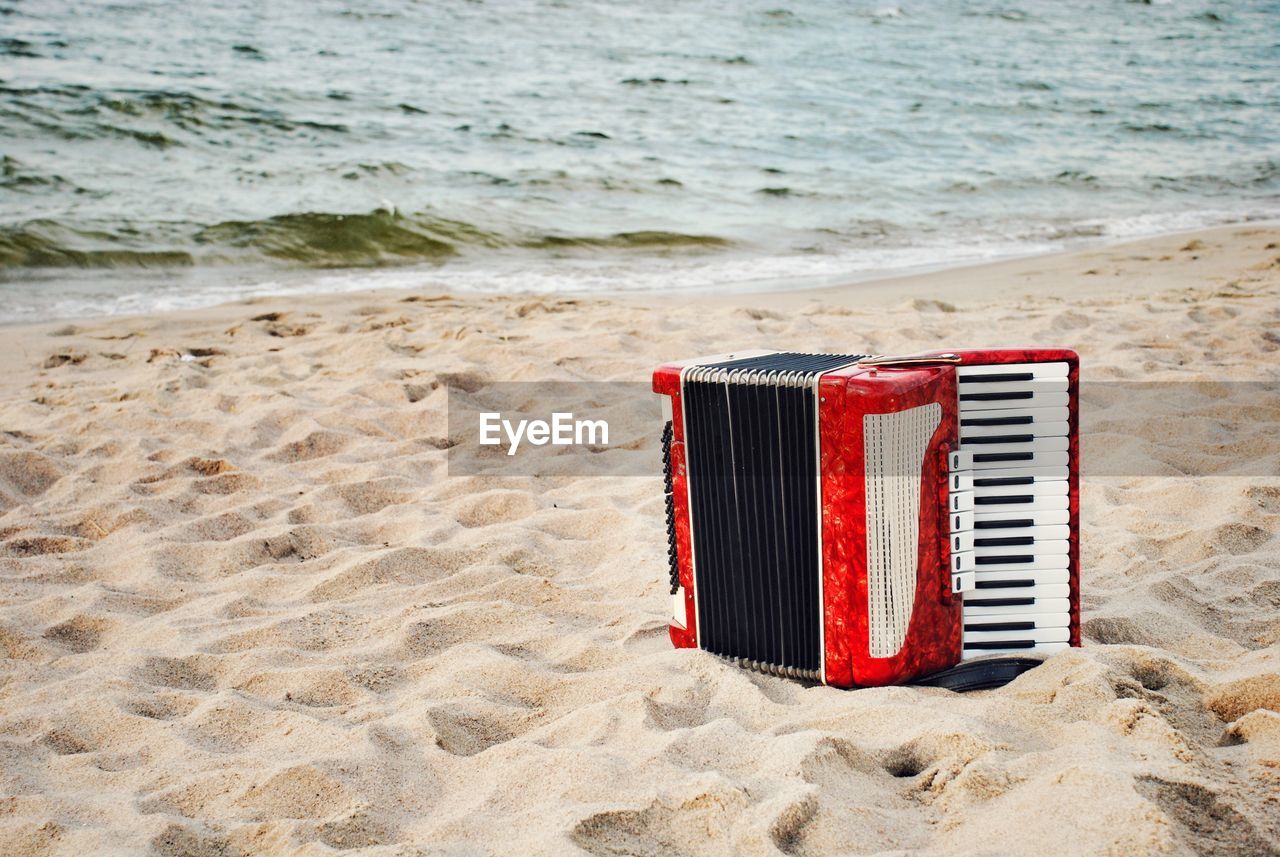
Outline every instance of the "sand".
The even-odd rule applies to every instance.
[[[689,299],[474,297],[419,291],[249,301],[191,313],[43,325],[2,331],[0,396],[0,853],[321,854],[353,848],[388,854],[1276,853],[1280,837],[1280,405],[1242,400],[1227,383],[1280,381],[1280,227],[1251,225],[797,295]],[[1083,591],[1085,647],[1061,654],[1001,690],[969,694],[905,687],[843,691],[754,674],[668,644],[663,504],[658,475],[636,478],[538,479],[446,476],[445,386],[513,380],[644,380],[658,361],[749,346],[880,351],[1025,343],[1070,345],[1081,352],[1085,381],[1201,382],[1186,430],[1100,393],[1084,415]],[[1217,475],[1186,477],[1208,461]]]

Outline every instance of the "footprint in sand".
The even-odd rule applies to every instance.
[[[42,636],[74,653],[85,653],[98,648],[101,644],[103,636],[113,625],[107,618],[82,614],[48,628]]]
[[[295,463],[330,456],[342,451],[351,444],[351,438],[340,433],[327,430],[318,430],[312,432],[301,440],[288,443],[269,456],[269,460],[284,463]]]
[[[490,714],[466,709],[458,704],[431,710],[427,715],[427,719],[434,733],[436,745],[447,752],[459,756],[472,756],[512,739],[516,735],[508,726]]]
[[[207,656],[193,655],[184,657],[169,657],[155,656],[146,658],[135,671],[135,676],[141,681],[156,686],[186,690],[215,691],[219,682],[214,659]]]

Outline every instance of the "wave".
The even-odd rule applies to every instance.
[[[380,209],[366,213],[299,212],[255,220],[237,220],[208,224],[171,223],[102,225],[67,223],[48,218],[0,228],[0,269],[47,268],[140,268],[262,264],[310,269],[383,267],[442,262],[474,250],[597,251],[708,251],[731,246],[732,242],[721,237],[655,230],[618,232],[606,235],[530,234],[518,231],[503,234],[460,220],[447,219],[423,213],[407,215]]]

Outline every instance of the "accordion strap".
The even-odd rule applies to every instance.
[[[1003,686],[1018,676],[1042,663],[1042,659],[1026,657],[999,657],[966,662],[917,680],[915,685],[938,687],[958,692],[991,689]]]

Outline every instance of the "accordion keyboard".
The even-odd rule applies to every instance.
[[[1061,363],[958,366],[960,448],[951,459],[951,543],[955,590],[963,593],[963,656],[967,659],[995,653],[1052,653],[1068,647],[1070,635],[1069,538],[1070,529],[1068,364]]]

